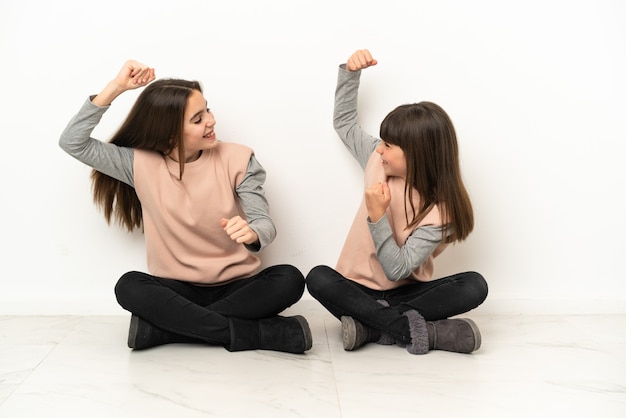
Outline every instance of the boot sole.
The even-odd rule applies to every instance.
[[[129,348],[134,349],[136,345],[137,329],[138,331],[139,321],[139,317],[136,315],[132,314],[130,323],[128,339],[127,343]]]
[[[304,351],[309,351],[312,347],[312,334],[307,319],[300,315],[298,315],[294,317],[299,323],[302,329],[304,337],[305,342],[305,346]]]
[[[474,321],[468,318],[463,318],[462,320],[467,323],[470,327],[474,335],[474,342],[475,340],[474,346],[472,352],[477,350],[480,348],[481,344],[481,335],[479,330],[477,326]]]
[[[353,318],[348,316],[341,316],[342,331],[343,347],[345,351],[350,351],[354,350],[356,343],[356,326],[355,322]]]

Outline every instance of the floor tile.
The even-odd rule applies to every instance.
[[[481,331],[483,342],[480,350],[469,355],[436,351],[419,356],[410,355],[401,347],[370,344],[352,352],[343,351],[340,322],[314,301],[302,301],[286,311],[283,315],[305,315],[315,338],[312,349],[302,356],[261,350],[231,353],[223,348],[200,345],[174,344],[136,352],[126,346],[129,316],[25,317],[0,317],[0,417],[7,417],[195,417],[299,417],[364,418],[384,416],[463,417],[504,417],[552,416],[624,418],[626,412],[626,315],[576,316],[543,315],[473,316]]]

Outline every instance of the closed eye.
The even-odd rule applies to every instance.
[[[202,117],[200,116],[199,115],[197,120],[192,120],[192,123],[197,124],[203,123],[202,122]],[[206,108],[206,113],[210,113],[210,108]]]

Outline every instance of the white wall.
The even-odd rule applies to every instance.
[[[126,270],[145,269],[143,237],[106,224],[91,200],[89,169],[64,154],[57,145],[58,135],[89,93],[97,93],[129,57],[155,66],[158,76],[193,78],[202,81],[222,139],[251,145],[268,172],[267,193],[280,235],[264,255],[265,264],[292,263],[306,274],[315,264],[334,264],[361,196],[361,171],[335,136],[331,120],[336,69],[357,48],[370,48],[380,64],[363,73],[361,93],[362,123],[375,134],[384,115],[399,104],[422,100],[436,101],[449,112],[458,130],[465,179],[473,200],[477,222],[472,238],[448,250],[438,261],[437,276],[470,269],[482,272],[490,284],[490,297],[480,310],[487,313],[596,312],[624,312],[626,298],[623,190],[626,176],[624,115],[626,90],[626,3],[619,0],[501,2],[496,0],[455,1],[389,0],[382,2],[265,0],[224,1],[61,1],[0,0],[0,75],[3,82],[0,125],[6,156],[0,166],[2,253],[0,314],[123,314],[112,293],[115,282]],[[135,97],[135,91],[119,99],[94,134],[106,140],[124,117]]]

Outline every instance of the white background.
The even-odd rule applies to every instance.
[[[476,229],[467,241],[447,250],[436,262],[437,277],[468,269],[481,272],[490,284],[490,297],[480,309],[486,313],[597,312],[624,312],[626,297],[624,204],[625,148],[626,3],[618,0],[562,1],[340,1],[250,0],[242,1],[68,1],[0,0],[0,79],[3,83],[0,104],[0,129],[6,157],[0,166],[2,255],[0,314],[98,314],[123,313],[114,298],[113,284],[127,270],[145,270],[143,236],[108,224],[92,202],[88,169],[59,149],[58,136],[89,94],[97,93],[116,73],[126,59],[136,59],[156,68],[157,76],[200,79],[217,120],[220,139],[251,145],[268,173],[266,190],[278,231],[277,239],[263,254],[264,264],[291,263],[306,273],[316,264],[334,265],[362,193],[362,173],[332,130],[332,107],[337,68],[355,49],[369,48],[380,64],[363,72],[360,108],[362,124],[375,135],[382,118],[400,103],[431,100],[446,108],[455,123],[460,143],[463,174],[475,207]],[[117,100],[93,135],[106,141],[127,113],[137,94],[131,91]]]

